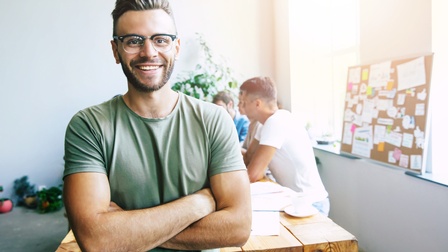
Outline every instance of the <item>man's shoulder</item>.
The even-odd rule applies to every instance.
[[[84,120],[95,121],[100,121],[107,120],[111,119],[116,112],[118,108],[123,106],[122,97],[121,95],[116,95],[110,99],[99,104],[93,105],[85,108],[79,111],[73,116],[72,120],[80,119]]]
[[[213,115],[217,113],[219,114],[225,111],[221,111],[221,107],[214,104],[213,103],[204,101],[187,95],[179,92],[180,99],[181,105],[184,109],[189,108],[203,114],[209,114]]]

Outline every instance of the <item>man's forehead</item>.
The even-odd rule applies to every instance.
[[[117,31],[119,32],[123,30],[127,32],[129,28],[130,29],[141,30],[146,30],[151,29],[155,33],[167,33],[176,34],[176,30],[174,22],[170,15],[161,9],[156,9],[152,10],[131,10],[126,12],[118,19],[117,24]]]

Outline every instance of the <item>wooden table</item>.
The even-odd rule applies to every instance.
[[[330,219],[320,214],[304,218],[292,217],[281,211],[280,216],[281,227],[279,236],[251,236],[248,241],[243,247],[227,248],[222,248],[220,252],[239,251],[272,251],[279,252],[286,251],[309,252],[358,252],[358,242],[354,236],[335,223]],[[70,231],[62,241],[56,252],[68,252],[66,251],[76,252],[80,251],[72,231]]]

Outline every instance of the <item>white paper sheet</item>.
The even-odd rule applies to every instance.
[[[282,211],[283,209],[291,204],[291,195],[299,195],[292,190],[288,188],[272,182],[256,182],[251,184],[251,189],[252,211]]]
[[[251,235],[268,236],[270,236],[279,235],[280,231],[280,223],[279,212],[259,211],[253,211],[252,214],[252,228]]]

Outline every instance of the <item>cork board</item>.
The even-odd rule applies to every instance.
[[[429,132],[429,103],[430,85],[433,54],[405,59],[386,61],[369,65],[353,66],[348,69],[346,96],[344,108],[343,129],[341,143],[341,152],[358,157],[369,159],[392,166],[420,173],[424,172],[425,168]]]

